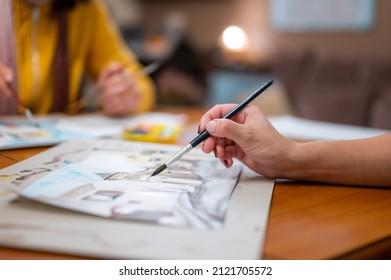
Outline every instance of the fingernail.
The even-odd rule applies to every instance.
[[[206,129],[208,132],[212,134],[216,132],[216,122],[212,121],[208,122],[206,125]]]

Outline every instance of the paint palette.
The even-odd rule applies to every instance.
[[[182,126],[177,124],[172,125],[161,123],[140,123],[135,126],[125,128],[122,135],[124,139],[128,140],[148,142],[163,143],[176,143],[177,137],[181,134],[182,130]]]

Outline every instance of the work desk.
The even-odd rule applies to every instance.
[[[264,247],[264,251],[258,257],[266,259],[391,259],[391,189],[342,186],[303,182],[277,181],[275,185],[271,206]],[[85,257],[7,248],[0,248],[0,259],[82,259]],[[17,162],[21,161],[47,149],[46,147],[0,151],[0,168],[4,168]],[[174,113],[184,113],[188,115],[189,123],[194,124],[198,121],[204,110],[188,108],[162,108],[158,110]]]

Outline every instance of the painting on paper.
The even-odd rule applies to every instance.
[[[4,150],[18,148],[42,146],[50,146],[67,141],[77,139],[90,139],[105,138],[109,137],[114,138],[120,138],[124,130],[130,127],[135,127],[141,123],[152,125],[163,125],[177,128],[181,128],[186,119],[183,115],[179,115],[164,113],[147,113],[132,117],[124,118],[111,118],[100,113],[93,114],[71,115],[60,114],[37,117],[38,126],[34,126],[26,119],[20,116],[4,116],[0,117],[0,150]]]
[[[76,141],[65,143],[31,159],[23,166],[7,174],[1,173],[0,183],[10,189],[16,190],[22,196],[45,203],[108,218],[128,219],[136,222],[157,224],[167,226],[201,229],[218,229],[223,227],[226,213],[232,193],[240,173],[240,165],[226,170],[214,157],[195,150],[157,176],[151,177],[152,172],[174,154],[179,147],[172,146],[115,140],[96,140],[92,141]]]

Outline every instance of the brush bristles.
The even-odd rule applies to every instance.
[[[154,171],[151,176],[152,177],[160,173],[167,168],[166,164],[163,164]]]

